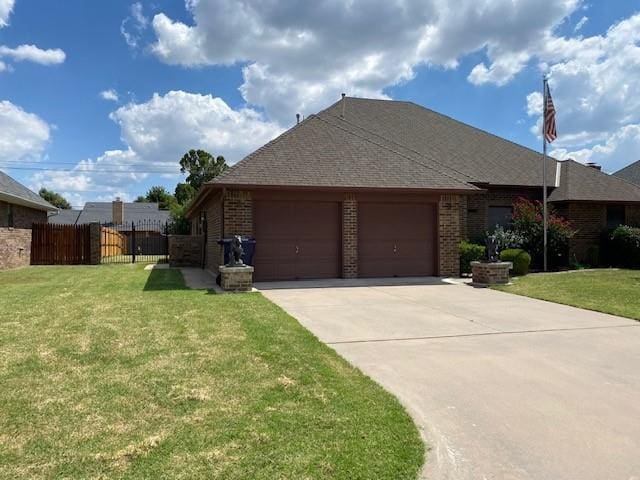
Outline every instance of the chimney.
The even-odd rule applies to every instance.
[[[300,113],[297,113],[296,116],[296,124],[299,124],[300,122]]]
[[[586,165],[587,166],[591,168],[593,168],[599,171],[601,171],[602,166],[594,162],[587,162]]]
[[[345,114],[346,98],[346,94],[344,93],[342,93],[341,106],[341,118],[344,118]]]
[[[120,225],[124,223],[124,204],[120,198],[121,197],[117,197],[112,203],[112,223],[115,225]]]

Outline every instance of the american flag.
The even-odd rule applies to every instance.
[[[554,141],[557,137],[555,115],[555,109],[550,92],[549,88],[548,83],[545,82],[544,101],[544,122],[543,133],[546,141],[550,143]]]

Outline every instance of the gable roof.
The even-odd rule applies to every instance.
[[[82,210],[70,209],[60,209],[55,213],[48,217],[48,223],[52,224],[67,225],[72,225],[76,224],[78,218]]]
[[[148,221],[164,223],[168,221],[170,216],[170,212],[166,210],[160,210],[157,203],[143,202],[136,202],[132,203],[123,203],[124,211],[124,223]],[[112,223],[113,219],[113,207],[112,202],[86,202],[77,220],[77,224],[102,223]]]
[[[640,188],[620,178],[605,173],[595,168],[587,166],[573,160],[561,161],[560,180],[559,184],[548,197],[550,202],[569,201],[623,202],[627,203],[640,202]]]
[[[346,124],[339,119],[326,115],[311,115],[301,123],[254,152],[209,183],[232,186],[268,186],[346,188],[432,189],[459,191],[472,191],[478,189],[467,182],[468,178],[442,164],[437,163],[423,155],[392,143]]]
[[[0,200],[10,203],[20,205],[38,210],[49,211],[53,211],[57,209],[41,197],[0,170]]]
[[[640,160],[635,162],[612,174],[615,176],[623,179],[627,181],[636,185],[640,186]]]

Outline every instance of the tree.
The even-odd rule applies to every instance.
[[[228,167],[223,156],[219,156],[215,158],[209,153],[203,150],[195,150],[191,149],[180,159],[181,173],[188,173],[186,180],[189,185],[196,191],[206,182],[211,180],[225,171]]]
[[[178,183],[175,189],[174,196],[178,204],[182,205],[186,205],[194,196],[196,191],[190,184],[186,183]]]
[[[51,204],[61,209],[71,209],[71,204],[61,195],[53,191],[48,190],[43,187],[39,191],[39,196]]]
[[[158,203],[160,209],[169,209],[176,204],[176,199],[162,186],[153,186],[148,190],[147,194],[143,197],[138,197],[135,202],[147,202]]]

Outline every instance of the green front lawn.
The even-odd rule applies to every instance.
[[[603,269],[594,271],[579,271],[563,273],[531,274],[524,277],[517,277],[513,279],[513,285],[507,286],[498,286],[494,288],[503,291],[583,308],[640,320],[640,271],[634,270],[615,270]]]
[[[415,479],[423,461],[424,448],[413,422],[395,399],[321,343],[291,317],[259,294],[219,295],[185,289],[180,273],[172,270],[144,271],[140,265],[105,265],[94,267],[36,267],[0,273],[0,478],[141,478],[296,479]]]

